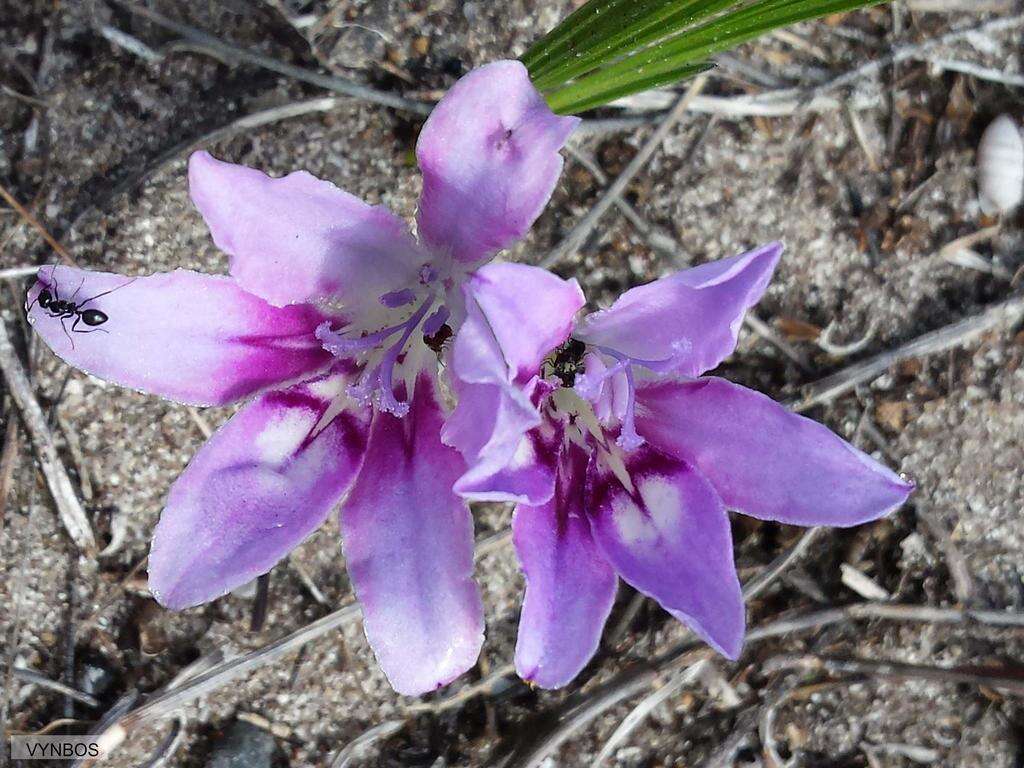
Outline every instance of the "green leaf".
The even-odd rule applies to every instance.
[[[548,94],[547,100],[552,110],[558,114],[571,115],[596,107],[637,92],[655,88],[697,75],[715,67],[711,62],[696,64],[690,64],[666,70],[624,83],[610,84],[586,93],[578,89],[570,87]]]
[[[573,56],[550,61],[548,66],[531,72],[531,76],[539,89],[551,88],[592,70],[601,64],[619,57],[665,37],[666,29],[688,27],[724,9],[737,5],[737,0],[660,0],[642,15],[626,20],[611,29],[600,39],[589,38],[586,50],[577,50]]]
[[[675,82],[709,68],[707,58],[786,25],[878,4],[886,0],[590,0],[532,47],[523,58],[536,87],[544,93],[553,109],[565,115],[602,105],[623,96]]]

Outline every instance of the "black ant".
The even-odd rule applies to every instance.
[[[97,331],[108,333],[105,329],[97,328],[109,320],[109,316],[103,311],[93,308],[85,308],[85,306],[96,299],[109,294],[131,283],[133,279],[122,285],[101,293],[80,302],[74,301],[85,282],[85,277],[69,300],[61,299],[54,269],[50,276],[54,288],[42,288],[36,298],[27,306],[26,311],[30,311],[36,303],[47,312],[49,317],[60,319],[62,328],[74,348],[75,347],[64,321],[73,317],[74,321],[70,329],[73,333],[91,333]],[[79,322],[89,326],[92,330],[79,329]]]

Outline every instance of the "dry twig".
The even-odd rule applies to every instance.
[[[361,755],[361,753],[378,740],[390,737],[405,727],[407,721],[399,719],[394,720],[388,720],[370,728],[353,740],[340,750],[331,761],[330,768],[349,768],[354,765]]]
[[[5,201],[18,213],[21,218],[40,234],[50,247],[67,263],[74,263],[68,252],[63,247],[38,220],[35,216],[17,201],[6,188],[0,185],[0,197]]]
[[[127,0],[112,0],[116,5],[133,14],[141,17],[173,33],[190,42],[199,44],[226,60],[246,63],[260,67],[284,76],[351,97],[420,115],[429,114],[432,105],[359,84],[340,77],[311,71],[226,42],[201,30],[171,19],[149,8]]]
[[[25,683],[33,684],[51,690],[91,708],[97,708],[102,705],[96,698],[61,682],[53,680],[31,669],[15,666],[13,671],[14,677]]]
[[[828,402],[858,386],[874,379],[902,360],[933,354],[967,344],[993,329],[1014,324],[1024,318],[1024,297],[1018,296],[988,308],[982,312],[923,335],[905,344],[849,366],[808,386],[802,399],[786,404],[798,413],[817,405]]]
[[[643,146],[618,177],[606,190],[603,195],[558,246],[540,261],[540,266],[547,268],[573,255],[579,249],[603,216],[622,194],[633,179],[647,163],[667,137],[669,133],[684,116],[692,99],[700,92],[707,80],[707,76],[700,76],[695,79],[684,94]]]
[[[709,661],[703,658],[694,664],[673,674],[662,686],[657,687],[641,700],[624,719],[608,739],[593,762],[594,768],[604,765],[611,755],[648,716],[655,708],[685,686],[699,679]]]
[[[1024,696],[1024,667],[981,667],[967,666],[947,667],[913,664],[891,661],[878,661],[862,659],[845,659],[807,654],[795,656],[781,656],[766,660],[762,668],[767,675],[788,670],[798,670],[806,672],[821,672],[834,676],[860,675],[893,680],[921,679],[937,682],[959,684],[963,683],[1000,689]]]
[[[75,493],[70,479],[58,453],[42,410],[35,398],[29,380],[11,343],[4,323],[0,318],[0,367],[12,397],[18,408],[39,460],[40,467],[56,505],[62,523],[77,547],[87,554],[94,555],[97,547],[90,523]]]

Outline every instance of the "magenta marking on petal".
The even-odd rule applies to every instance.
[[[223,405],[323,369],[331,359],[314,337],[316,327],[329,318],[309,304],[277,308],[240,288],[232,279],[182,270],[136,278],[55,266],[49,267],[28,294],[28,318],[40,336],[58,356],[83,371],[121,385],[196,405]],[[58,295],[61,300],[101,312],[107,317],[100,328],[83,331],[38,303],[43,289]]]
[[[626,489],[615,474],[591,461],[588,510],[594,539],[619,576],[639,591],[656,599],[662,606],[726,656],[734,660],[741,652],[744,629],[744,605],[734,564],[730,524],[721,498],[707,479],[696,468],[646,447],[628,457],[625,464],[633,488]]]

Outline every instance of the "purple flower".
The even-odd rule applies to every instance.
[[[453,347],[451,373],[459,399],[442,437],[465,455],[469,467],[454,486],[465,498],[515,500],[514,542],[527,582],[516,650],[518,674],[545,688],[568,684],[594,654],[620,578],[651,597],[725,656],[736,659],[741,650],[745,622],[743,600],[734,564],[727,508],[764,520],[800,525],[851,526],[878,518],[900,507],[914,487],[816,422],[788,412],[764,395],[715,377],[700,377],[733,352],[744,313],[760,299],[781,254],[781,244],[772,244],[748,253],[686,270],[626,292],[608,309],[590,314],[574,325],[574,317],[585,301],[577,284],[530,266],[496,263],[477,271],[464,285],[467,319]]]
[[[134,278],[57,266],[43,268],[28,298],[29,319],[52,350],[70,364],[108,381],[195,405],[221,405],[253,397],[208,441],[172,487],[150,550],[150,589],[159,602],[175,610],[206,602],[262,574],[322,524],[342,498],[340,523],[349,573],[364,612],[366,634],[391,684],[401,693],[418,694],[447,683],[476,663],[483,636],[482,606],[472,575],[472,523],[467,503],[451,487],[467,470],[462,456],[439,439],[444,416],[437,385],[438,351],[446,336],[459,331],[466,315],[461,285],[498,252],[525,234],[548,200],[563,165],[559,150],[578,121],[553,114],[519,62],[487,64],[460,80],[438,105],[423,128],[416,150],[424,181],[418,214],[418,243],[400,219],[302,171],[278,179],[198,153],[189,160],[189,189],[218,246],[231,256],[230,278],[184,271]]]

